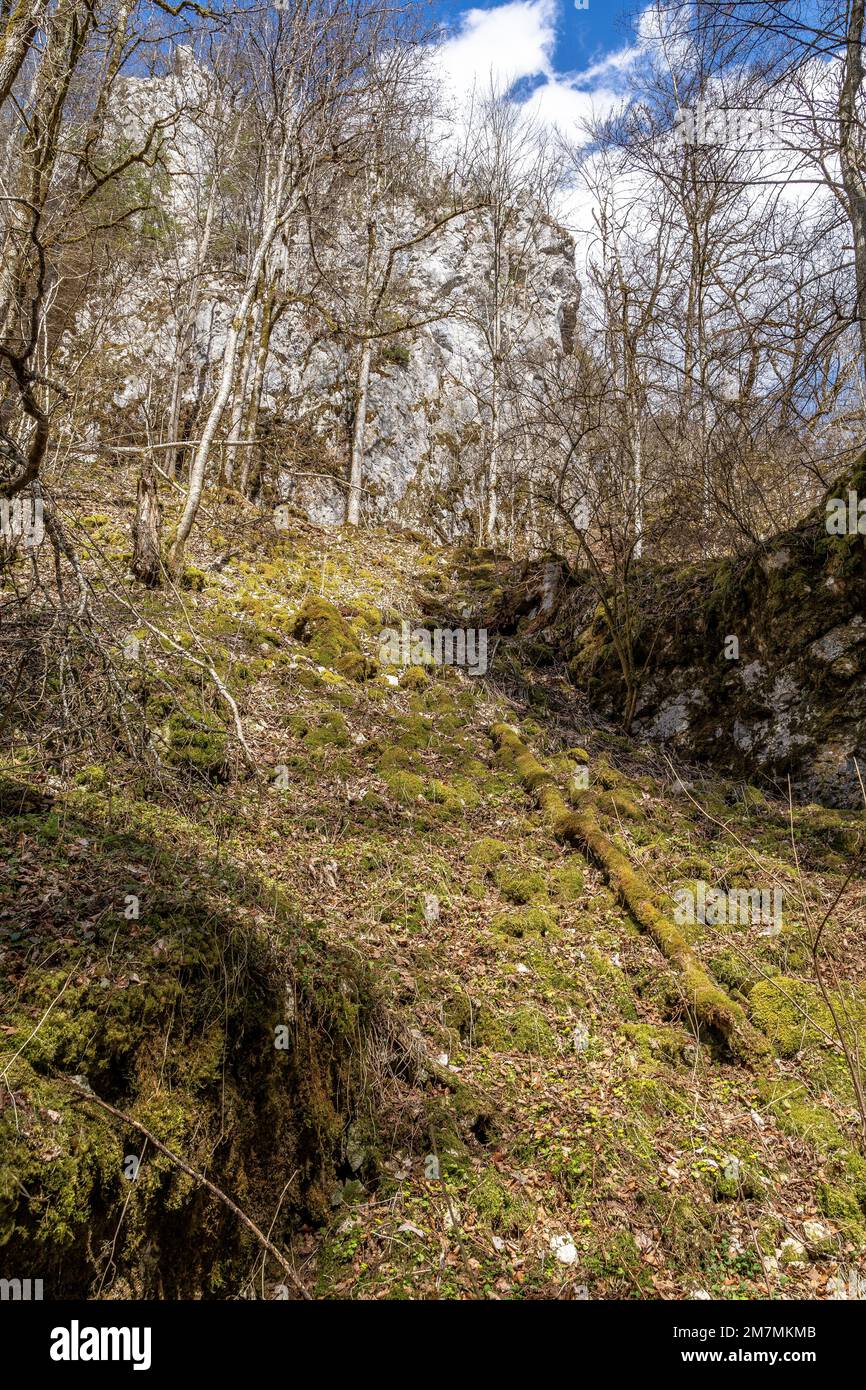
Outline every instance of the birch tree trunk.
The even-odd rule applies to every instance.
[[[234,385],[239,342],[247,322],[267,256],[281,220],[277,205],[273,205],[268,215],[247,277],[246,288],[228,329],[220,378],[216,395],[207,416],[191,466],[186,500],[169,549],[168,564],[170,572],[176,576],[182,566],[185,545],[193,526],[201,500],[211,447]]]

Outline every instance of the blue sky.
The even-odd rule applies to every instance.
[[[634,29],[630,18],[640,7],[631,0],[589,0],[587,9],[577,10],[572,0],[560,0],[555,6],[556,15],[555,26],[556,33],[552,64],[558,72],[571,72],[584,69],[596,63],[607,53],[634,43]],[[438,0],[434,5],[435,13],[451,31],[459,31],[464,16],[471,10],[495,10],[501,7],[494,3],[474,5],[461,4],[456,0]]]
[[[458,0],[433,0],[434,12],[447,37],[439,54],[448,79],[457,93],[486,87],[492,72],[500,89],[507,88],[545,123],[573,129],[593,111],[602,113],[618,103],[627,88],[630,70],[643,54],[636,30],[642,7],[626,0],[589,0],[587,9],[577,9],[573,0],[489,0],[486,5],[461,5]]]

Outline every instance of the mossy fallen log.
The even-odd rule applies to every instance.
[[[557,839],[575,846],[601,868],[611,889],[641,929],[645,930],[677,972],[687,1005],[698,1023],[723,1039],[733,1055],[752,1066],[773,1053],[768,1040],[751,1025],[741,1007],[711,978],[677,925],[664,910],[658,896],[628,858],[601,828],[590,791],[583,794],[580,810],[569,808],[554,778],[509,725],[496,724],[491,733],[503,763],[513,768],[523,786],[535,797]]]

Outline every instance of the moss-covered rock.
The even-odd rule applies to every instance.
[[[309,748],[316,749],[336,747],[341,748],[347,747],[351,743],[345,717],[336,710],[326,710],[318,718],[312,715],[298,714],[290,716],[286,723],[289,730]]]
[[[580,899],[583,895],[585,888],[585,875],[582,862],[575,855],[564,864],[556,867],[551,874],[551,879],[555,895],[561,902],[572,903]]]
[[[4,942],[5,961],[15,967],[16,988],[1,986],[5,1033],[3,1065],[16,1104],[0,1107],[0,1246],[10,1269],[38,1270],[51,1297],[237,1297],[261,1251],[236,1216],[132,1127],[90,1100],[91,1091],[140,1123],[195,1169],[205,1172],[284,1248],[297,1222],[325,1220],[360,1079],[358,1045],[374,1006],[373,986],[358,963],[324,952],[277,890],[236,871],[224,855],[212,864],[196,845],[201,836],[192,824],[158,811],[147,833],[149,807],[128,805],[123,813],[96,793],[79,791],[64,809],[69,843],[87,843],[88,857],[64,860],[66,887],[73,901],[88,899],[97,926],[81,941],[72,923],[53,944],[51,969],[32,969],[32,944]],[[27,831],[50,883],[65,845],[56,838],[50,813],[30,820]],[[117,885],[135,887],[141,912],[125,921]],[[254,925],[259,916],[273,926],[270,939]],[[284,1196],[275,1220],[273,1200],[275,1185]],[[44,916],[31,930],[46,932]],[[64,1078],[82,1078],[76,1090]]]
[[[829,500],[866,495],[866,457],[864,453],[799,524],[760,542],[744,555],[671,566],[640,566],[630,580],[629,607],[635,616],[634,665],[642,672],[632,727],[643,736],[671,742],[684,756],[736,769],[752,781],[756,770],[783,783],[789,774],[798,793],[838,806],[863,806],[856,764],[866,764],[866,540],[862,535],[833,535],[827,525]],[[609,605],[598,605],[596,580],[575,574],[568,602],[562,605],[554,624],[572,677],[605,715],[621,719],[627,695],[622,668],[608,625]],[[728,646],[731,635],[738,639],[736,654]]]
[[[378,673],[378,665],[363,654],[357,636],[350,625],[330,602],[320,596],[310,596],[305,599],[294,620],[291,631],[293,637],[307,646],[314,658],[323,665],[332,667],[347,678],[361,681],[370,679]]]
[[[425,784],[423,778],[416,773],[395,770],[387,773],[384,778],[390,794],[394,800],[403,805],[415,803],[423,798]]]
[[[416,691],[427,686],[430,679],[428,673],[420,666],[409,666],[404,670],[399,679],[401,688]]]

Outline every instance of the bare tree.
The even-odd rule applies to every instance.
[[[169,547],[168,564],[177,573],[200,503],[213,442],[236,384],[240,348],[257,299],[272,248],[285,236],[321,169],[350,155],[357,138],[351,118],[356,103],[371,84],[370,61],[393,31],[389,13],[360,0],[347,4],[332,0],[311,5],[299,0],[273,15],[253,16],[244,49],[249,61],[249,89],[243,117],[254,127],[261,151],[261,182],[255,190],[257,229],[227,328],[219,378],[192,460],[184,505]]]
[[[560,177],[560,158],[538,122],[531,119],[491,81],[485,92],[474,102],[467,145],[466,181],[474,199],[483,206],[476,221],[485,267],[484,278],[466,299],[462,312],[483,336],[486,364],[484,379],[469,386],[485,418],[485,495],[481,534],[488,542],[495,543],[501,528],[500,502],[503,435],[507,408],[506,395],[510,375],[526,339],[534,308],[529,262],[534,258],[538,232],[549,221],[551,200]]]

